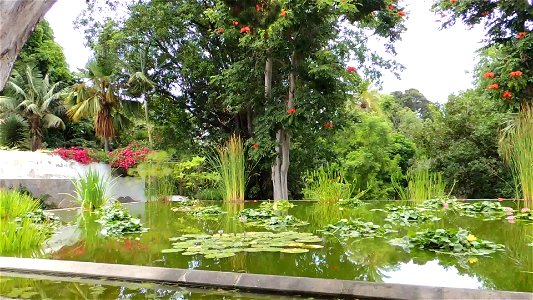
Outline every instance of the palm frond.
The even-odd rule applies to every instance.
[[[43,125],[46,128],[59,128],[63,130],[65,129],[65,125],[62,119],[55,115],[48,113],[47,115],[46,113],[42,119]]]
[[[18,106],[17,101],[15,98],[4,96],[0,96],[0,112],[5,111],[13,111]]]

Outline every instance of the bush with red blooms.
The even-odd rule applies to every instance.
[[[58,155],[65,160],[73,160],[79,163],[86,165],[96,161],[92,156],[92,150],[83,148],[73,147],[69,147],[71,148],[58,148],[53,151],[53,155],[54,154]]]
[[[146,156],[152,151],[145,147],[140,146],[136,143],[132,143],[124,148],[115,150],[109,153],[110,163],[112,167],[127,170],[146,160]]]

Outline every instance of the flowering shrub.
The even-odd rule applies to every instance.
[[[90,149],[74,147],[69,147],[71,148],[59,148],[54,150],[53,154],[59,155],[59,156],[65,160],[73,160],[80,163],[85,165],[90,164],[90,163],[95,161],[92,156],[91,157],[92,152]]]
[[[119,168],[127,170],[146,160],[146,156],[152,151],[148,148],[139,146],[138,144],[132,143],[124,148],[115,150],[109,153],[110,161],[111,166],[115,168]]]

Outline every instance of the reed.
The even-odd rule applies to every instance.
[[[21,221],[17,221],[5,219],[0,219],[0,255],[4,255],[21,254],[30,251],[38,250],[42,244],[49,236],[49,231],[45,229],[46,224],[39,225],[35,224],[29,219],[22,219]]]
[[[348,183],[344,177],[344,173],[338,170],[333,166],[327,165],[315,170],[308,172],[304,175],[305,186],[303,190],[305,199],[318,200],[319,204],[332,205],[336,204],[341,199],[347,200],[352,196],[353,190],[352,184]]]
[[[533,207],[533,107],[529,106],[525,106],[509,123],[507,127],[502,130],[502,135],[500,139],[500,149],[506,162],[510,165],[519,192],[524,200],[525,207]]]
[[[406,201],[412,201],[415,205],[427,200],[431,199],[446,198],[450,196],[446,192],[446,183],[443,179],[441,173],[431,173],[428,168],[418,168],[409,170],[406,175],[407,187],[403,187],[397,178],[393,178],[393,185],[401,200]]]
[[[82,208],[89,210],[95,210],[101,208],[109,201],[109,197],[107,195],[107,191],[112,180],[109,178],[102,177],[99,172],[93,169],[89,169],[84,176],[73,182],[75,195],[73,196],[79,203]]]
[[[5,190],[0,190],[0,219],[5,220],[12,220],[18,217],[24,217],[27,213],[35,211],[40,207],[40,203],[34,199],[29,195],[23,194],[17,191]]]
[[[246,181],[245,168],[245,152],[241,138],[233,135],[226,143],[225,145],[217,148],[217,154],[214,160],[214,166],[220,175],[220,188],[222,192],[224,203],[244,203]]]

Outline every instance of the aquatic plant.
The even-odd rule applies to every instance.
[[[309,223],[301,220],[287,213],[289,209],[296,206],[286,200],[280,200],[275,202],[265,202],[261,203],[259,209],[244,209],[240,211],[237,216],[238,220],[248,226],[264,227],[269,230],[279,230],[287,227],[308,225]]]
[[[459,212],[461,216],[476,217],[483,217],[483,220],[494,220],[499,219],[506,216],[510,211],[512,215],[513,209],[511,208],[502,206],[499,202],[489,201],[481,201],[483,202],[463,203],[459,206],[460,208]]]
[[[517,220],[531,222],[533,222],[533,212],[531,209],[527,208],[523,207],[525,208],[522,208],[516,213],[515,218]]]
[[[504,158],[511,167],[513,176],[518,184],[520,194],[517,197],[523,196],[525,207],[533,207],[533,120],[533,107],[529,105],[525,105],[521,111],[515,118],[510,121],[507,127],[502,130],[502,135],[499,144]]]
[[[107,196],[107,192],[111,179],[102,177],[99,172],[91,168],[83,176],[73,182],[75,195],[73,197],[84,209],[91,210],[95,210],[101,208],[109,201],[109,197]]]
[[[421,167],[417,168],[414,168],[408,171],[406,175],[407,185],[406,189],[394,176],[392,183],[401,200],[406,201],[412,201],[415,203],[420,203],[426,200],[437,198],[448,198],[449,194],[446,193],[446,184],[442,177],[442,173],[434,173],[430,172],[428,167]]]
[[[487,255],[499,251],[503,251],[504,245],[494,243],[490,241],[479,239],[467,230],[461,228],[457,229],[444,229],[428,230],[412,233],[402,238],[393,239],[389,241],[390,244],[401,247],[408,252],[413,248],[454,255]]]
[[[29,195],[24,194],[17,191],[9,190],[4,190],[0,189],[0,219],[12,220],[18,217],[22,217],[28,214],[28,213],[36,211],[41,204]]]
[[[97,211],[100,217],[96,222],[101,224],[100,235],[107,237],[109,236],[114,237],[123,237],[124,235],[144,233],[149,229],[143,227],[140,221],[140,219],[132,217],[124,206],[120,202],[116,201],[111,206],[107,206]]]
[[[230,202],[243,203],[246,183],[245,166],[245,152],[241,138],[237,136],[232,136],[226,143],[225,145],[217,148],[217,155],[213,160],[213,165],[220,175],[220,188],[223,193],[223,200],[226,202]]]
[[[353,198],[345,199],[338,199],[340,200],[336,203],[340,206],[343,207],[356,208],[361,206],[365,204],[366,203],[360,200],[359,201],[359,197],[351,197]]]
[[[407,206],[402,206],[388,205],[383,209],[373,209],[378,211],[383,211],[387,213],[385,220],[386,221],[394,224],[398,224],[406,226],[417,224],[430,221],[437,221],[441,219],[441,218],[434,215],[429,211],[424,210],[411,207]]]
[[[388,224],[381,226],[372,222],[366,222],[362,220],[358,219],[340,219],[337,223],[333,224],[328,224],[322,231],[326,235],[331,235],[339,237],[344,239],[353,238],[367,238],[382,237],[388,234],[396,231],[392,229],[390,225]]]
[[[221,207],[213,205],[214,206],[208,206],[202,207],[202,206],[194,208],[191,212],[192,216],[196,217],[197,218],[217,218],[224,213],[224,212]]]
[[[334,205],[341,199],[348,199],[352,196],[353,190],[352,184],[348,183],[344,177],[343,172],[338,170],[334,165],[327,165],[315,170],[306,172],[303,178],[305,185],[303,192],[305,199],[316,200],[321,204],[328,205]]]
[[[10,220],[0,218],[0,255],[6,255],[23,253],[27,251],[38,250],[42,244],[51,234],[50,227],[35,224],[29,219],[22,219],[21,221],[17,222]]]
[[[435,198],[433,199],[429,199],[424,201],[416,206],[417,209],[426,210],[432,211],[445,209],[448,210],[456,210],[461,208],[461,202],[460,202],[456,199],[439,198]]]
[[[291,231],[277,233],[269,232],[248,232],[232,234],[215,234],[211,235],[205,234],[187,234],[179,237],[169,238],[172,243],[172,248],[168,249],[163,249],[161,253],[180,253],[183,255],[202,255],[206,258],[222,258],[231,257],[240,252],[270,252],[293,253],[304,253],[309,251],[309,249],[316,249],[323,248],[323,246],[314,244],[323,241],[320,237],[316,236],[311,233],[302,233]]]

